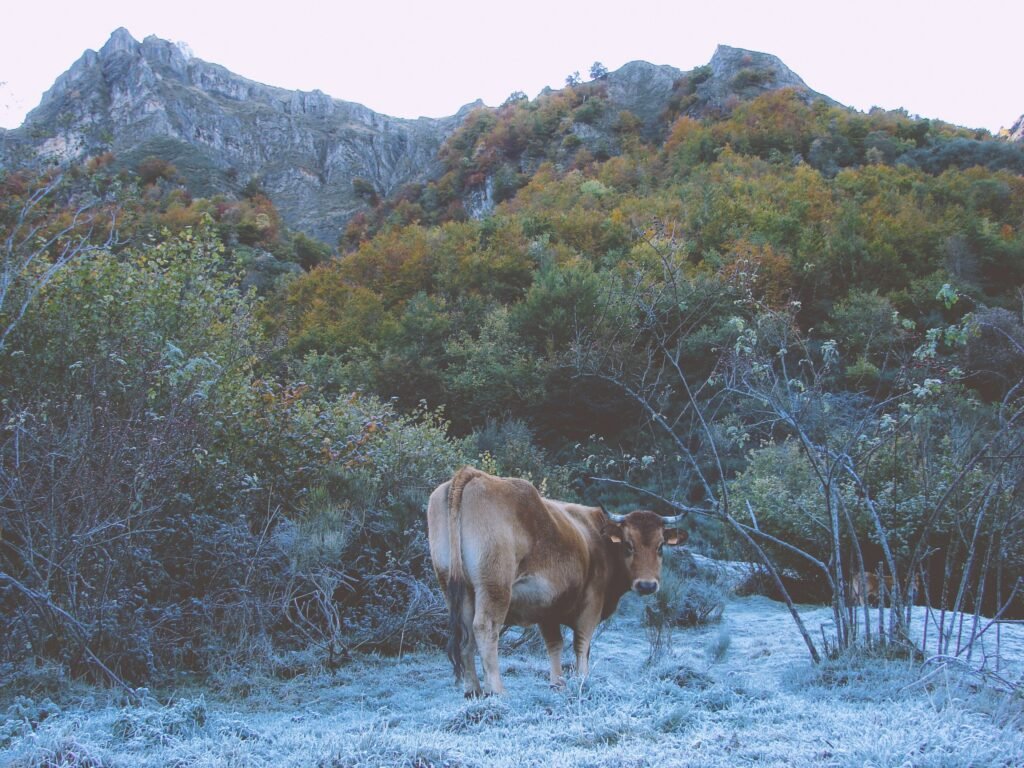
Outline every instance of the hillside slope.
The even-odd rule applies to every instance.
[[[192,56],[184,47],[153,36],[137,42],[125,28],[119,28],[98,52],[89,50],[55,82],[20,128],[0,133],[0,167],[43,161],[69,162],[110,151],[122,167],[134,168],[151,155],[172,163],[191,192],[200,196],[238,192],[253,179],[267,192],[289,226],[333,244],[356,212],[409,186],[437,178],[445,169],[439,153],[446,140],[481,103],[469,104],[453,116],[412,120],[388,117],[359,104],[335,99],[321,92],[291,91],[260,84]],[[667,133],[666,117],[684,106],[687,116],[720,118],[738,104],[775,89],[794,88],[806,100],[823,99],[774,56],[719,45],[711,61],[696,79],[673,67],[636,61],[602,77],[601,105],[608,117],[580,130],[580,140],[608,154],[620,152],[615,133],[619,113],[628,112],[640,121],[646,138],[660,141]],[[680,84],[693,90],[680,95]]]

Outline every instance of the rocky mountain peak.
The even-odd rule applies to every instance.
[[[763,93],[784,88],[793,89],[809,102],[820,99],[832,104],[837,103],[810,89],[803,80],[774,55],[719,44],[709,64],[686,73],[672,66],[654,64],[644,61],[632,61],[603,77],[608,101],[618,110],[627,110],[640,119],[648,137],[656,137],[665,127],[663,121],[672,104],[683,104],[682,112],[694,118],[717,117],[727,114],[740,103],[755,98]]]
[[[822,100],[830,104],[838,104],[833,100],[810,89],[802,79],[774,55],[720,44],[706,68],[705,73],[695,90],[696,100],[685,112],[691,116],[698,117],[727,114],[738,104],[770,91],[787,88],[797,92],[807,102]]]
[[[140,55],[148,61],[156,62],[170,69],[183,78],[187,75],[187,68],[189,60],[194,58],[184,50],[182,46],[159,38],[151,34],[144,39],[139,49]]]
[[[805,82],[775,55],[719,44],[709,64],[713,77],[725,81],[731,81],[745,71],[762,73],[764,80],[763,85],[778,88],[789,87],[810,91]]]
[[[335,241],[348,219],[365,204],[352,189],[356,178],[368,183],[383,197],[407,183],[425,181],[441,172],[438,149],[470,110],[448,118],[407,120],[381,115],[362,105],[335,99],[320,91],[291,91],[257,83],[193,56],[180,45],[151,35],[138,42],[125,28],[117,28],[99,51],[86,51],[52,86],[21,128],[6,132],[0,152],[0,165],[31,157],[66,162],[112,150],[119,164],[132,168],[151,154],[171,162],[196,195],[236,192],[251,179],[257,178],[290,225],[329,242]]]
[[[109,58],[121,53],[133,54],[137,53],[140,45],[126,28],[120,27],[113,32],[108,40],[100,50],[99,54],[102,59]]]

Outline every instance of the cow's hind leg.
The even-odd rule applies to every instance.
[[[462,680],[466,697],[476,697],[483,694],[475,663],[476,645],[473,626],[475,606],[473,591],[463,583],[456,585],[450,582],[447,571],[438,570],[435,563],[435,572],[441,585],[449,611],[449,628],[448,655],[454,666],[457,680]]]
[[[465,631],[461,648],[461,655],[463,666],[463,677],[464,695],[468,698],[474,698],[482,695],[482,688],[477,672],[475,659],[477,648],[474,625],[474,600],[470,598],[463,601],[462,620]]]
[[[546,646],[550,663],[550,685],[555,688],[562,688],[566,685],[562,673],[561,659],[563,647],[563,638],[560,624],[556,622],[538,624]]]
[[[476,641],[480,654],[484,672],[485,690],[491,694],[504,694],[504,687],[501,679],[498,658],[498,644],[500,632],[509,608],[512,593],[508,586],[490,585],[480,585],[476,592],[475,611],[473,626]]]

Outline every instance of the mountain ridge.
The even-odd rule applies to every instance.
[[[233,193],[255,178],[274,200],[291,226],[325,239],[333,239],[346,220],[365,204],[352,189],[355,179],[364,179],[385,195],[408,183],[428,178],[441,169],[437,157],[441,144],[475,105],[469,105],[452,117],[407,119],[384,116],[360,104],[334,99],[319,91],[291,91],[258,83],[185,53],[179,46],[151,35],[140,42],[120,27],[99,51],[88,50],[54,82],[20,128],[4,133],[4,164],[15,165],[29,158],[61,163],[112,150],[123,164],[136,164],[150,154],[171,161],[197,194]]]
[[[0,165],[13,166],[33,161],[65,163],[110,151],[122,166],[134,167],[151,155],[172,163],[193,194],[236,194],[255,180],[276,205],[289,226],[333,243],[353,216],[368,207],[368,199],[388,197],[405,186],[434,180],[445,171],[439,149],[473,110],[485,106],[478,100],[447,117],[394,118],[320,92],[289,90],[256,82],[192,55],[185,47],[151,35],[138,42],[123,26],[114,31],[99,51],[87,50],[51,86],[20,128],[0,133]],[[708,65],[686,72],[671,66],[634,61],[601,76],[604,96],[615,113],[632,112],[650,139],[665,135],[670,104],[673,112],[699,118],[724,116],[739,104],[772,90],[790,88],[806,101],[838,102],[812,90],[775,55],[719,45]],[[615,144],[611,120],[580,128],[583,138]],[[471,208],[481,215],[490,209],[486,203]]]

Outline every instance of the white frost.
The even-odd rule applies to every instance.
[[[0,749],[0,765],[53,765],[73,750],[83,765],[311,766],[549,766],[660,766],[881,766],[1024,765],[1024,702],[974,685],[949,670],[927,681],[930,667],[907,661],[834,662],[815,669],[784,605],[759,596],[729,600],[722,624],[674,632],[672,650],[647,666],[648,644],[640,619],[644,603],[630,594],[595,640],[591,659],[593,676],[585,686],[571,676],[566,691],[549,690],[544,650],[533,643],[503,652],[502,662],[508,696],[465,702],[442,651],[421,651],[398,658],[362,657],[335,673],[306,674],[287,681],[249,676],[219,690],[172,690],[139,708],[96,703],[114,695],[93,691],[61,701],[62,710]],[[806,625],[817,636],[831,621],[830,608],[801,607]],[[1024,651],[1024,629],[1018,624],[1003,627],[1004,655]],[[242,699],[231,690],[248,691]]]

